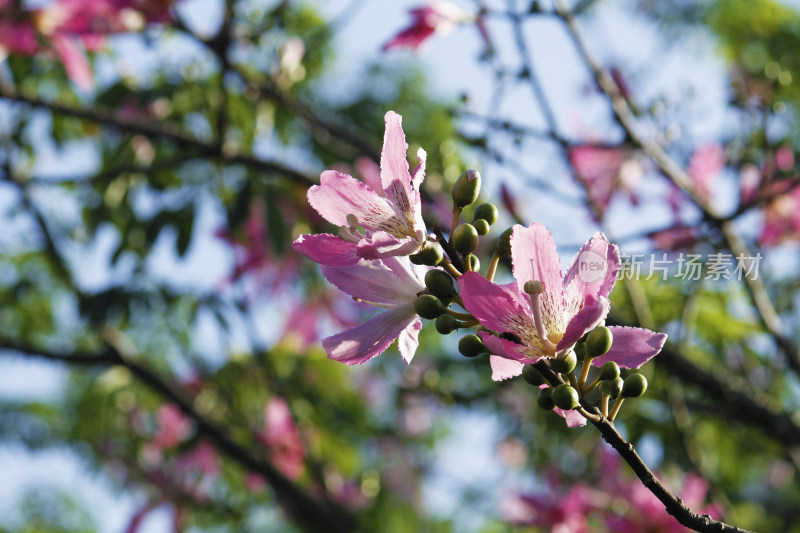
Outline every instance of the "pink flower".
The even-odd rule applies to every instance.
[[[156,413],[156,420],[158,424],[158,429],[153,438],[152,443],[157,449],[162,450],[176,446],[185,440],[190,434],[192,430],[192,423],[190,419],[186,417],[176,405],[172,404],[167,404],[160,407]]]
[[[264,414],[265,428],[261,437],[262,442],[269,448],[269,454],[275,466],[289,478],[294,480],[300,476],[304,467],[305,451],[300,434],[293,420],[287,404],[283,398],[273,397],[265,406]]]
[[[568,149],[568,159],[574,170],[576,177],[585,188],[589,199],[593,207],[593,212],[596,217],[602,217],[616,192],[621,189],[627,191],[632,202],[636,204],[638,200],[632,191],[639,180],[643,172],[642,166],[634,156],[630,149],[624,146],[603,147],[588,145],[580,145]]]
[[[496,336],[489,332],[481,332],[480,336],[495,356],[491,360],[494,380],[505,379],[521,373],[523,365],[569,352],[580,339],[604,320],[609,312],[608,296],[615,283],[620,264],[617,247],[609,243],[602,234],[596,233],[575,256],[565,276],[561,272],[560,263],[552,236],[541,224],[533,223],[529,228],[514,226],[511,238],[512,262],[515,281],[506,285],[498,285],[475,273],[467,272],[458,279],[462,299],[467,310],[487,328],[501,334],[511,334],[516,340]],[[667,337],[641,328],[611,327],[614,341],[610,352],[591,361],[596,367],[611,359],[626,368],[637,368],[657,354]]]
[[[725,151],[718,143],[713,143],[701,147],[694,151],[690,159],[688,172],[695,184],[701,197],[706,201],[710,199],[713,185],[725,165],[726,157]]]
[[[508,521],[517,526],[532,526],[544,528],[552,533],[591,533],[587,519],[587,512],[590,508],[587,495],[588,491],[585,487],[578,485],[565,493],[559,494],[552,490],[545,495],[531,494],[520,494],[504,501],[503,508],[503,513]]]
[[[797,240],[800,236],[800,186],[789,192],[779,196],[767,204],[764,209],[764,224],[759,239],[760,246],[774,246],[788,240]]]
[[[381,260],[360,260],[348,266],[340,267],[323,266],[322,271],[326,278],[339,289],[355,298],[385,310],[367,322],[323,340],[323,346],[330,358],[350,365],[362,363],[382,353],[397,339],[399,351],[407,364],[411,361],[418,345],[418,337],[422,324],[414,309],[418,293],[425,290],[424,276],[430,267],[412,265],[408,257],[387,257]]]
[[[412,9],[410,13],[412,17],[412,22],[410,26],[402,31],[383,47],[384,51],[401,48],[409,48],[417,51],[435,34],[443,35],[449,33],[462,23],[475,21],[475,17],[449,2],[443,1],[435,1],[425,6]]]
[[[347,261],[352,265],[358,258],[373,259],[414,253],[427,238],[427,231],[421,215],[421,201],[419,188],[424,178],[426,154],[422,148],[418,151],[419,166],[410,174],[406,154],[408,149],[401,123],[401,116],[391,111],[385,115],[386,129],[380,167],[380,182],[373,173],[367,172],[364,176],[366,184],[346,174],[331,170],[322,173],[320,185],[311,187],[308,192],[309,203],[324,218],[333,224],[344,229],[344,233],[352,243],[357,243],[354,254]],[[326,261],[325,257],[335,246],[333,235],[322,234],[305,236],[306,255],[323,264],[340,267],[342,263]],[[363,227],[367,233],[362,234],[355,230],[357,226]]]

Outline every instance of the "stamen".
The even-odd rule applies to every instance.
[[[524,290],[529,296],[532,311],[537,334],[545,346],[551,350],[555,351],[556,345],[548,338],[543,325],[541,311],[539,303],[539,296],[543,293],[545,288],[543,282],[539,280],[532,280],[524,283]]]

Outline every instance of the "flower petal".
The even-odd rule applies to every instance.
[[[82,90],[87,91],[91,90],[93,86],[93,73],[87,57],[78,40],[63,34],[57,34],[52,37],[51,43],[53,48],[63,65],[69,78],[76,86]]]
[[[419,319],[413,312],[413,308],[400,307],[382,313],[360,325],[340,333],[324,339],[322,343],[330,358],[350,365],[363,363],[384,352],[403,331]],[[408,338],[404,342],[408,349]]]
[[[347,242],[332,234],[316,234],[314,235],[301,235],[292,244],[293,249],[316,262],[327,266],[340,267],[349,266],[360,260],[356,254],[356,244]]]
[[[385,116],[386,127],[380,164],[381,172],[381,181],[383,188],[394,207],[397,216],[404,220],[413,221],[412,179],[409,170],[407,155],[408,145],[402,127],[402,117],[393,111],[388,111]]]
[[[558,415],[564,417],[568,428],[572,428],[581,427],[586,425],[587,421],[580,413],[574,410],[569,410],[565,411],[556,407],[554,410]]]
[[[620,266],[620,261],[618,248],[607,240],[603,234],[596,232],[592,238],[580,249],[573,259],[571,264],[564,277],[564,293],[566,304],[567,316],[571,316],[578,312],[583,305],[586,298],[602,296],[607,298],[615,283]]]
[[[362,239],[358,244],[356,250],[357,255],[365,259],[380,259],[385,257],[398,256],[404,256],[416,252],[420,245],[418,241],[411,237],[400,238],[383,231],[379,231],[372,234],[369,239]]]
[[[387,200],[376,193],[368,186],[351,176],[334,171],[328,170],[321,174],[320,185],[311,187],[308,192],[308,200],[312,207],[323,217],[336,226],[350,226],[347,215],[354,215],[357,219],[359,224],[372,231],[386,231],[393,233],[403,234],[406,229],[402,221],[398,220],[394,210]]]
[[[526,364],[534,363],[542,358],[542,353],[526,345],[519,344],[515,342],[500,338],[487,332],[481,332],[479,335],[489,349],[491,353],[500,357]]]
[[[409,364],[414,356],[419,343],[418,339],[420,330],[422,329],[422,323],[418,316],[414,321],[401,332],[398,338],[398,348],[406,364]]]
[[[589,296],[587,300],[587,304],[578,312],[573,316],[568,325],[565,333],[563,337],[556,347],[557,351],[565,350],[571,348],[587,333],[596,327],[607,315],[610,309],[610,303],[607,298],[601,297],[595,299]]]
[[[492,372],[492,381],[500,381],[520,375],[524,367],[523,363],[495,355],[491,355],[489,359]]]
[[[622,368],[638,368],[660,352],[668,335],[661,333],[656,333],[646,329],[620,326],[610,326],[613,337],[613,343],[609,352],[592,360],[593,366],[599,366],[608,361],[614,361]]]
[[[458,278],[459,290],[466,309],[482,324],[488,328],[502,333],[509,332],[521,337],[526,336],[531,332],[535,332],[535,324],[527,309],[523,307],[524,300],[516,291],[516,287],[512,284],[502,286],[491,282],[476,272],[468,272]]]
[[[361,157],[356,160],[355,165],[356,170],[365,184],[371,188],[374,192],[380,196],[385,196],[381,181],[380,168],[371,158],[365,157]]]
[[[545,290],[539,298],[543,325],[547,333],[562,333],[566,326],[564,312],[565,307],[564,302],[560,262],[552,236],[548,230],[541,224],[533,222],[528,228],[518,225],[514,226],[511,238],[513,272],[520,294],[524,293],[524,286],[527,281],[536,280],[543,282]]]
[[[424,290],[424,285],[420,283],[416,285],[410,284],[410,279],[402,279],[381,261],[373,261],[359,260],[358,262],[346,267],[338,267],[322,266],[322,272],[329,281],[342,291],[354,297],[373,303],[384,304],[403,305],[411,303],[416,299],[416,292]]]

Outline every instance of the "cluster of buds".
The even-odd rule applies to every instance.
[[[478,201],[482,176],[475,170],[464,171],[452,187],[453,217],[448,236],[437,227],[430,234],[421,216],[420,186],[424,178],[426,152],[418,150],[419,166],[410,173],[405,153],[407,147],[398,116],[391,112],[386,115],[387,127],[379,178],[364,176],[364,182],[330,171],[323,173],[321,183],[309,191],[309,202],[324,217],[340,227],[339,234],[301,235],[295,242],[295,249],[323,265],[323,274],[342,291],[385,311],[363,324],[322,341],[331,358],[350,364],[360,364],[383,352],[396,339],[403,359],[409,364],[417,348],[421,319],[434,320],[436,330],[445,336],[459,329],[475,329],[461,338],[457,348],[466,358],[488,353],[494,381],[520,376],[541,388],[538,404],[562,414],[570,427],[584,425],[593,416],[580,405],[598,388],[602,414],[613,420],[625,398],[643,395],[647,382],[641,374],[632,374],[622,381],[619,368],[637,369],[660,351],[667,336],[640,328],[604,326],[610,307],[609,297],[620,267],[619,250],[598,232],[582,247],[564,274],[551,233],[541,224],[515,225],[498,236],[484,276],[477,253],[481,238],[487,236],[498,219],[498,208],[486,202],[472,209],[472,222],[462,222],[463,211]],[[514,281],[501,285],[493,281],[502,259],[510,260]],[[598,368],[597,377],[587,383],[592,365]],[[576,377],[578,360],[583,361]]]

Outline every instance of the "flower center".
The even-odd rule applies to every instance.
[[[545,289],[544,283],[539,280],[532,280],[524,283],[524,290],[529,297],[535,325],[538,336],[547,348],[555,352],[557,346],[547,336],[542,320],[542,316],[540,302],[540,297]]]

